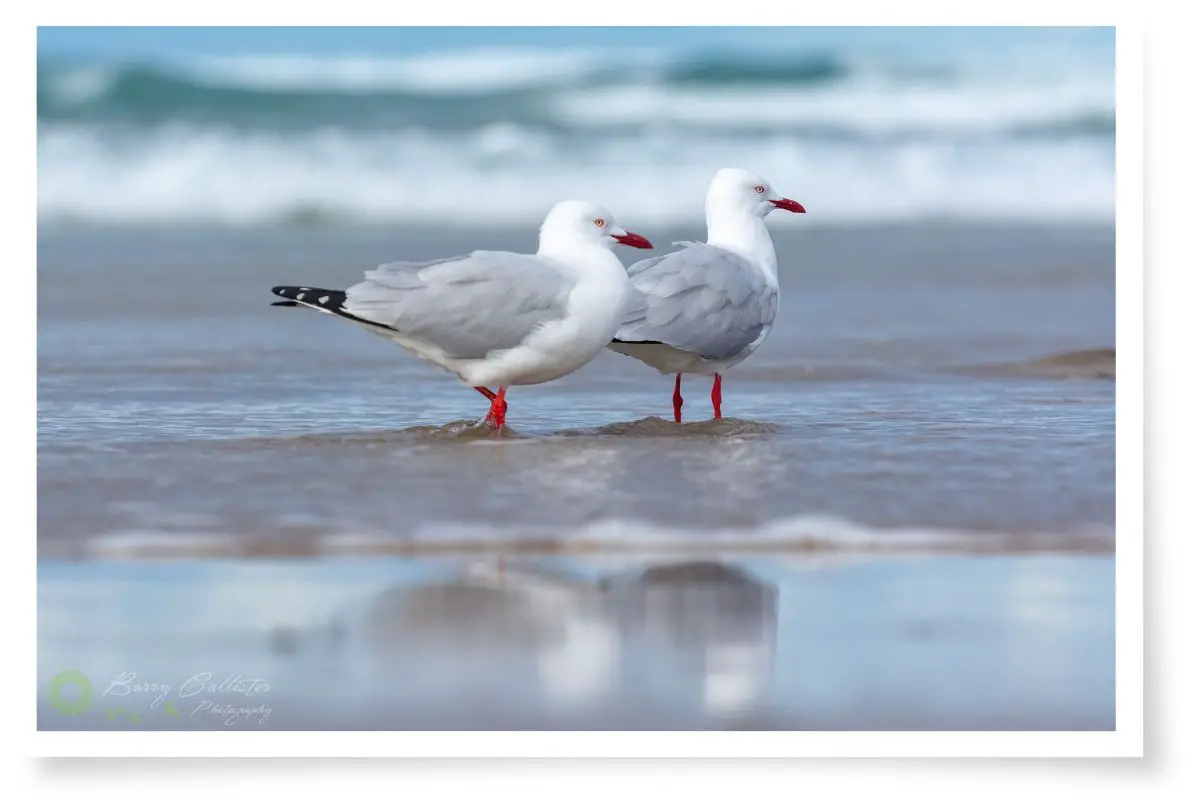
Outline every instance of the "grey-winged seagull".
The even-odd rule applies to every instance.
[[[600,353],[616,334],[630,287],[626,270],[611,250],[617,243],[639,248],[653,247],[643,236],[623,230],[603,207],[582,201],[562,201],[552,208],[541,227],[536,255],[483,251],[425,262],[393,262],[366,272],[365,280],[343,291],[299,286],[274,286],[272,293],[286,299],[273,305],[301,306],[341,317],[396,342],[419,357],[453,373],[493,401],[487,417],[498,429],[505,424],[507,386],[546,383],[579,369]]]
[[[683,249],[636,263],[628,270],[635,291],[627,313],[609,348],[647,363],[663,374],[675,373],[674,419],[680,423],[682,406],[681,373],[713,375],[712,401],[714,418],[721,419],[721,374],[753,353],[767,337],[776,316],[779,294],[776,254],[764,217],[776,209],[805,214],[804,206],[775,192],[766,180],[744,169],[720,169],[710,183],[706,199],[707,243],[681,242]]]

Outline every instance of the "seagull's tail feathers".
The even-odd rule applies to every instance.
[[[275,306],[290,307],[305,307],[337,316],[368,326],[390,330],[390,326],[359,317],[345,309],[346,291],[310,287],[288,286],[276,286],[271,289],[273,294],[284,299],[271,304]]]

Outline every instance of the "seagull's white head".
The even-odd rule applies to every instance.
[[[780,196],[765,179],[746,170],[734,168],[725,168],[718,171],[711,182],[706,199],[706,213],[709,220],[736,215],[750,215],[761,219],[776,209],[805,214],[805,208],[797,201]]]
[[[612,215],[605,209],[597,204],[581,201],[570,200],[557,203],[550,211],[541,226],[539,238],[539,251],[556,251],[569,252],[582,246],[599,245],[611,250],[617,243],[646,250],[653,245],[641,235],[627,231],[617,225]]]

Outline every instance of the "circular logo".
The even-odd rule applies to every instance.
[[[89,679],[81,672],[77,670],[62,671],[55,675],[50,684],[48,701],[51,705],[63,715],[76,715],[83,712],[90,706],[93,692],[93,687]],[[65,689],[71,685],[78,686],[80,696],[74,700],[68,700],[62,696]]]

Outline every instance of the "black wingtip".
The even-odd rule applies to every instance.
[[[366,325],[387,330],[396,330],[390,326],[371,320],[361,318],[345,310],[346,291],[304,286],[276,286],[271,289],[273,294],[286,299],[270,304],[274,306],[289,307],[301,306],[328,313]]]
[[[304,286],[276,286],[271,289],[272,294],[284,298],[284,302],[275,303],[275,305],[295,305],[300,304],[328,309],[332,311],[341,306],[345,301],[345,295],[343,291]]]

